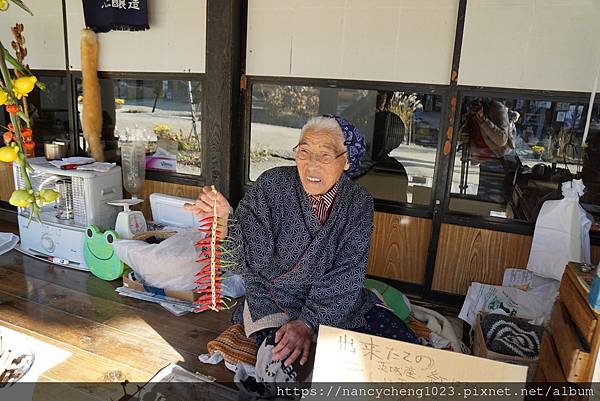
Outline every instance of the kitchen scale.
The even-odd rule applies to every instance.
[[[146,129],[136,127],[131,130],[127,128],[118,134],[121,153],[122,168],[123,174],[123,185],[126,191],[131,195],[131,199],[124,199],[108,202],[110,205],[123,207],[123,211],[118,213],[115,225],[115,230],[120,239],[130,239],[139,234],[147,231],[147,224],[143,214],[141,211],[130,210],[130,207],[134,206],[143,202],[139,197],[143,192],[143,187],[145,180],[146,163],[145,152],[148,140],[156,140],[156,136],[152,134],[148,134]]]
[[[130,210],[130,207],[134,206],[143,202],[143,199],[133,198],[131,199],[124,199],[108,202],[109,205],[124,207],[122,211],[118,213],[115,225],[115,230],[119,236],[120,239],[130,239],[139,234],[147,231],[147,224],[142,211]]]

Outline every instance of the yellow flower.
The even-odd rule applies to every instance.
[[[0,105],[5,105],[8,99],[8,93],[5,91],[1,89],[0,90]]]
[[[55,201],[60,197],[60,193],[57,192],[51,189],[41,189],[38,193],[40,201],[41,201],[42,205],[54,202]]]
[[[9,4],[8,0],[0,0],[0,11],[6,11],[8,9],[9,5]]]
[[[28,76],[26,77],[21,77],[13,81],[13,91],[17,99],[21,99],[23,96],[27,96],[33,89],[38,79],[34,76]]]
[[[537,153],[541,153],[546,149],[542,146],[534,145],[535,146],[531,146],[532,151],[533,151]]]
[[[19,148],[15,146],[5,146],[1,148],[0,149],[0,161],[3,162],[9,163],[14,161],[18,158]]]
[[[26,190],[23,189],[19,190],[15,190],[12,194],[9,200],[9,203],[14,206],[21,207],[29,207],[33,203],[35,199],[33,194]]]

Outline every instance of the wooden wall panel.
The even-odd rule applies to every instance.
[[[427,219],[376,212],[374,219],[374,229],[371,244],[368,268],[368,273],[374,275],[412,283],[423,284],[425,275],[427,256],[432,227],[432,221]]]
[[[456,294],[465,294],[471,282],[478,282],[497,285],[501,283],[505,267],[526,267],[532,240],[531,236],[444,224],[441,230],[432,289],[438,291]]]
[[[8,201],[11,195],[14,190],[14,181],[12,167],[12,163],[6,163],[0,162],[0,177],[2,177],[0,180],[0,201]]]
[[[142,210],[147,219],[151,220],[151,211],[149,199],[149,195],[153,193],[160,193],[168,195],[190,198],[195,200],[199,193],[200,187],[163,182],[151,180],[146,180],[144,187],[144,203],[142,203]]]

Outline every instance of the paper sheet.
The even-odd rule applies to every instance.
[[[556,280],[550,278],[542,277],[529,270],[513,268],[507,268],[504,273],[502,287],[513,287],[525,290],[533,290],[544,285],[552,283],[559,284]]]
[[[525,269],[507,268],[504,273],[503,279],[502,286],[509,287],[525,288],[529,288],[533,278],[533,272]]]
[[[93,171],[102,172],[107,172],[111,170],[112,168],[116,166],[116,163],[102,162],[93,162],[95,163],[81,165],[77,167],[77,170]]]
[[[53,160],[48,162],[55,167],[59,168],[62,166],[72,164],[79,164],[81,165],[95,162],[95,158],[83,157],[67,157],[69,158],[64,158],[61,160]]]
[[[354,332],[320,325],[313,376],[313,382],[421,382],[449,383],[472,382],[505,382],[524,383],[526,379],[527,367],[509,364],[452,352]]]
[[[10,349],[19,352],[27,352],[33,354],[34,360],[28,372],[20,379],[19,383],[24,382],[30,383],[40,381],[42,374],[52,371],[55,367],[60,365],[73,355],[71,353],[53,345],[42,341],[36,338],[0,325],[0,335],[2,338],[2,345],[3,349]],[[8,386],[0,389],[0,400],[32,400],[39,399],[38,394],[34,386],[23,386],[17,385]]]

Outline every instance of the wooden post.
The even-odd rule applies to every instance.
[[[235,143],[231,138],[240,138],[240,70],[242,27],[241,15],[242,3],[238,0],[207,0],[206,69],[203,92],[203,98],[205,114],[202,119],[202,135],[207,136],[206,147],[203,151],[203,159],[205,164],[202,168],[206,183],[212,184],[227,197],[231,195],[232,156]]]

